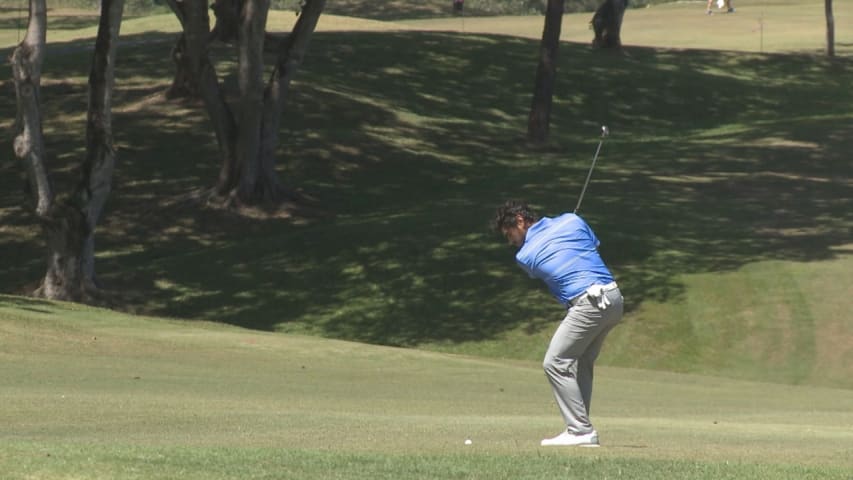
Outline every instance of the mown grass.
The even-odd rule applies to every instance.
[[[537,360],[561,309],[512,265],[511,251],[485,229],[493,207],[506,196],[527,197],[548,214],[573,208],[603,124],[612,128],[583,208],[628,299],[627,323],[615,332],[601,362],[787,382],[851,387],[846,285],[850,285],[851,174],[851,65],[846,57],[833,61],[814,55],[628,47],[624,56],[591,51],[582,43],[564,43],[550,146],[532,151],[522,139],[538,45],[534,39],[501,35],[400,30],[350,32],[344,22],[316,36],[285,116],[280,171],[286,181],[317,197],[328,216],[284,221],[237,217],[179,202],[188,194],[213,184],[217,171],[215,141],[197,104],[167,104],[160,96],[170,80],[173,31],[155,17],[125,23],[116,95],[116,139],[120,152],[114,191],[98,235],[99,277],[112,291],[121,292],[117,307],[147,314],[218,321],[260,330],[310,334],[365,342]],[[67,185],[69,168],[82,157],[88,40],[78,39],[91,33],[68,31],[52,35],[45,72],[45,129],[57,186]],[[2,163],[2,290],[17,293],[32,287],[44,270],[38,232],[22,201],[20,170],[13,162]],[[0,106],[3,129],[9,129],[15,114],[12,94]],[[654,7],[671,19],[694,19],[677,8]],[[225,50],[216,50],[225,77]],[[11,153],[8,135],[0,148]],[[3,86],[12,91],[6,71]]]
[[[537,441],[561,428],[538,363],[442,354],[248,330],[216,324],[130,316],[109,311],[0,295],[0,370],[4,407],[0,411],[0,465],[4,478],[166,479],[291,478],[309,479],[404,478],[440,479],[603,478],[777,479],[782,478],[848,479],[853,445],[850,390],[788,386],[622,368],[600,368],[593,414],[604,445],[598,449],[541,449]]]
[[[346,453],[258,448],[194,448],[110,447],[102,449],[76,445],[61,445],[50,450],[53,454],[46,454],[43,447],[12,449],[30,468],[14,468],[12,472],[23,470],[39,478],[136,479],[158,479],[179,478],[207,480],[242,478],[249,479],[294,478],[307,480],[406,479],[418,480],[465,479],[534,480],[549,476],[557,476],[571,480],[587,478],[664,479],[698,479],[729,480],[752,479],[848,479],[842,469],[796,465],[773,466],[724,462],[704,462],[669,460],[654,461],[630,458],[591,457],[583,454],[576,456],[545,454],[537,456],[510,453],[418,454],[399,455],[375,453]]]

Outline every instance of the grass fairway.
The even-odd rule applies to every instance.
[[[3,407],[0,411],[0,470],[7,479],[214,479],[249,478],[350,479],[376,478],[452,479],[630,478],[763,479],[797,478],[848,479],[853,463],[853,391],[798,387],[619,368],[600,368],[594,412],[604,447],[597,449],[542,449],[537,441],[561,428],[537,363],[493,360],[253,331],[206,323],[191,323],[132,316],[74,306],[4,296],[0,298],[0,372]]]
[[[127,20],[119,57],[114,126],[119,155],[114,190],[98,233],[99,278],[115,292],[120,309],[157,316],[217,321],[260,330],[314,335],[362,342],[537,361],[561,311],[537,283],[531,282],[512,264],[511,253],[485,226],[495,204],[509,196],[526,197],[549,215],[572,208],[579,192],[603,123],[611,128],[582,211],[603,241],[602,251],[627,296],[628,316],[601,358],[604,364],[848,388],[852,387],[848,285],[853,284],[850,243],[853,224],[853,173],[848,153],[853,150],[853,67],[845,57],[832,61],[816,55],[631,47],[623,57],[594,51],[579,43],[564,43],[553,114],[551,145],[532,151],[523,139],[538,41],[519,36],[402,30],[373,21],[328,18],[342,23],[316,35],[283,120],[279,170],[283,180],[318,198],[329,217],[285,220],[241,218],[180,203],[187,195],[212,185],[218,171],[215,139],[198,105],[166,102],[161,95],[171,80],[175,21],[168,16]],[[70,167],[82,158],[89,44],[78,28],[52,32],[44,75],[45,134],[56,186],[68,187]],[[21,293],[45,272],[38,230],[23,202],[19,165],[0,163],[0,245],[5,263],[0,273],[0,291]],[[0,127],[10,132],[15,108],[10,94],[0,106]],[[224,50],[213,51],[226,86],[235,83]],[[9,136],[0,141],[0,151],[12,152]]]
[[[766,10],[761,48],[754,27],[764,4],[743,0],[734,15],[704,16],[702,3],[675,4],[626,13],[624,56],[591,51],[585,15],[566,16],[549,146],[531,150],[523,140],[542,17],[382,21],[324,16],[293,89],[282,124],[279,172],[283,180],[316,197],[328,216],[282,219],[241,217],[185,203],[187,196],[212,185],[218,172],[216,141],[198,104],[166,102],[161,95],[173,75],[170,53],[178,26],[172,15],[128,19],[122,27],[113,122],[119,157],[113,191],[97,236],[97,269],[117,307],[146,317],[0,295],[0,477],[14,479],[296,478],[301,479],[535,479],[552,478],[849,479],[853,464],[853,354],[849,290],[853,282],[853,90],[851,4],[835,1],[840,59],[813,55],[822,48],[819,1],[779,0]],[[573,208],[604,123],[611,128],[582,210],[602,240],[602,251],[626,295],[627,319],[609,338],[600,362],[593,415],[605,446],[599,449],[548,450],[537,447],[540,438],[558,433],[560,421],[538,363],[561,308],[512,264],[511,251],[485,228],[494,206],[507,196],[526,197],[548,215]],[[73,167],[82,159],[91,20],[78,15],[66,20],[53,15],[42,91],[48,156],[56,186],[67,189]],[[20,165],[0,161],[0,292],[26,292],[45,271],[38,229],[23,200]],[[16,113],[9,68],[0,71],[0,129],[10,133]],[[17,42],[11,10],[0,10],[0,47]],[[233,62],[219,46],[212,51],[226,86],[234,86]],[[270,16],[275,29],[287,30],[295,17],[288,11]],[[11,137],[0,137],[0,151],[11,152]]]

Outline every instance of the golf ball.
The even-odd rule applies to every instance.
[[[473,443],[472,440],[468,439],[467,438],[464,442],[465,445],[471,445]]]

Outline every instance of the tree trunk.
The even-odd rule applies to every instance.
[[[94,289],[94,283],[86,278],[85,270],[87,237],[91,234],[88,223],[82,210],[68,201],[59,201],[54,203],[46,216],[42,217],[41,222],[47,241],[47,272],[41,284],[34,294],[39,297],[65,301],[82,302],[89,300]]]
[[[186,40],[185,34],[181,34],[171,52],[171,56],[175,66],[175,73],[172,84],[166,93],[166,98],[170,99],[183,98],[196,98],[200,95],[193,79],[187,53]]]
[[[112,126],[112,96],[114,89],[116,56],[124,4],[124,0],[102,0],[99,27],[92,60],[89,79],[89,96],[87,122],[87,154],[81,169],[82,177],[74,195],[81,206],[86,220],[86,233],[83,260],[84,278],[97,285],[94,267],[94,233],[111,190],[116,154],[113,141]]]
[[[86,302],[94,288],[94,230],[110,191],[114,160],[111,127],[111,100],[114,77],[115,56],[124,0],[102,0],[100,22],[89,80],[89,109],[87,119],[87,155],[81,165],[82,177],[72,195],[62,200],[56,200],[48,178],[45,155],[40,104],[40,78],[46,34],[46,11],[45,0],[31,0],[29,23],[26,38],[13,52],[12,63],[18,106],[17,134],[14,143],[15,155],[25,163],[35,214],[41,225],[47,241],[47,272],[35,295],[55,299]]]
[[[46,38],[46,0],[31,0],[29,6],[29,17],[26,35],[10,57],[16,94],[17,108],[16,133],[13,144],[15,155],[22,160],[27,174],[28,188],[36,216],[41,217],[46,215],[54,200],[54,195],[45,164],[45,151],[42,124],[40,87],[41,73],[44,58]]]
[[[234,43],[238,37],[238,31],[239,21],[243,0],[214,0],[213,4],[209,9],[213,11],[216,18],[214,28],[210,29],[208,11],[209,0],[197,0],[193,2],[189,2],[178,0],[165,0],[169,6],[178,18],[185,32],[188,26],[186,22],[203,19],[204,29],[193,28],[194,34],[199,35],[198,40],[205,39],[204,49],[199,49],[202,45],[197,43],[195,54],[202,53],[206,55],[208,43],[215,40],[228,44]],[[193,73],[193,62],[199,62],[198,54],[194,58],[187,47],[186,33],[182,33],[172,50],[172,58],[175,65],[175,74],[172,84],[166,94],[168,99],[183,98],[197,98],[201,96],[200,87]],[[195,15],[194,19],[189,19],[187,15]],[[204,13],[199,9],[204,6]],[[196,23],[193,27],[197,27],[201,24]]]
[[[264,102],[264,86],[263,77],[264,61],[263,57],[266,23],[270,0],[244,0],[238,37],[238,69],[239,103],[238,107],[239,121],[236,147],[236,170],[238,177],[234,194],[242,203],[253,203],[270,200],[277,182],[277,178],[268,178],[261,175],[259,158]]]
[[[540,49],[540,56],[536,76],[532,103],[528,121],[528,129],[527,134],[528,140],[534,143],[546,143],[549,134],[550,118],[554,86],[556,77],[556,65],[564,6],[564,0],[548,0],[545,22]]]
[[[310,0],[303,6],[299,17],[291,33],[279,47],[276,65],[264,92],[263,128],[261,134],[261,146],[260,157],[263,176],[267,178],[277,178],[275,171],[275,156],[279,143],[280,120],[284,109],[284,104],[288,95],[290,83],[296,74],[304,59],[310,40],[325,6],[325,0]],[[278,192],[292,198],[299,198],[293,191],[287,191],[283,185],[274,185]]]
[[[834,18],[833,11],[832,0],[825,0],[825,9],[827,29],[827,54],[829,57],[833,57],[835,53],[834,40]]]
[[[605,0],[596,11],[591,22],[595,35],[592,43],[593,47],[600,48],[621,48],[621,27],[625,10],[628,4],[628,0]]]
[[[240,16],[243,6],[243,0],[215,0],[211,8],[214,12],[216,20],[212,32],[212,37],[216,40],[228,44],[235,43],[238,39]]]
[[[213,10],[227,12],[216,22],[223,33],[232,31],[230,9],[237,4],[242,7],[233,37],[237,40],[238,61],[237,72],[239,92],[234,108],[227,103],[215,71],[209,60],[208,49],[210,40],[216,37],[210,35],[207,1],[186,2],[167,0],[182,23],[185,40],[185,52],[192,77],[204,102],[218,141],[221,163],[219,177],[213,193],[227,204],[276,204],[285,198],[299,197],[280,183],[275,168],[275,152],[278,146],[280,118],[290,81],[304,58],[308,42],[324,6],[324,0],[307,0],[291,35],[279,45],[278,60],[269,83],[264,85],[264,53],[267,39],[266,22],[271,0],[217,0]]]
[[[209,58],[210,26],[207,0],[189,2],[173,0],[166,0],[182,25],[183,61],[190,76],[189,80],[200,95],[211,122],[218,144],[222,168],[215,192],[221,196],[227,195],[233,186],[229,182],[236,176],[231,170],[233,163],[237,130],[237,124],[233,114],[225,99],[216,71]]]

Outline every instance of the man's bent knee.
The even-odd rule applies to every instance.
[[[555,373],[563,375],[573,375],[575,371],[576,359],[562,359],[552,356],[546,356],[543,361],[542,367],[546,374],[551,373]]]

